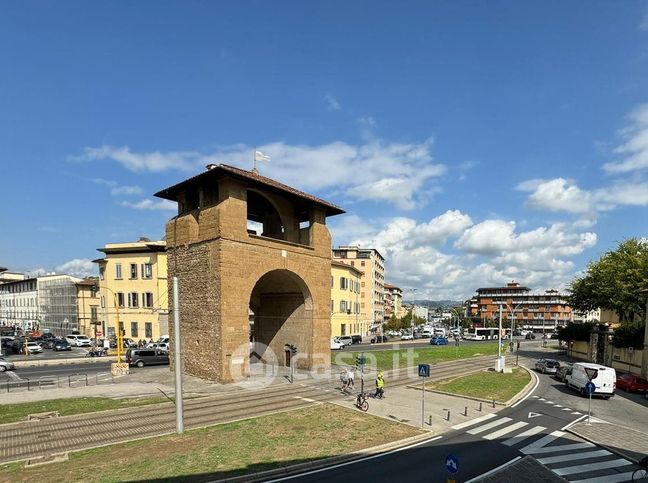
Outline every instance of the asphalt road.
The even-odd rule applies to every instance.
[[[595,478],[605,478],[597,481],[629,481],[632,470],[636,467],[629,461],[563,431],[568,424],[587,417],[588,399],[582,397],[548,375],[538,374],[538,384],[527,399],[479,421],[469,422],[429,442],[344,464],[280,479],[274,481],[320,482],[353,480],[392,483],[396,474],[398,481],[418,481],[445,482],[451,475],[446,468],[446,458],[452,454],[459,462],[456,480],[465,482],[518,458],[530,455],[551,469],[554,475],[573,481]],[[610,400],[592,399],[592,416],[644,431],[648,430],[648,403],[642,404],[641,396],[619,394]],[[530,368],[540,353],[525,351],[520,362]]]
[[[39,384],[39,381],[46,382],[56,381],[60,387],[64,387],[69,382],[70,378],[75,379],[79,379],[87,376],[89,379],[96,378],[98,374],[103,374],[110,373],[111,368],[110,361],[106,360],[105,361],[80,364],[72,364],[30,367],[20,367],[13,371],[9,371],[0,373],[0,391],[6,391],[6,383],[10,383],[10,388],[20,386],[27,385],[27,381],[34,387]]]

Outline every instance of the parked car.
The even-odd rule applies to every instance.
[[[42,353],[43,351],[42,347],[36,342],[28,342],[26,346],[26,352],[30,354]]]
[[[352,340],[352,344],[361,344],[362,342],[362,336],[360,335],[353,335],[351,336]]]
[[[448,340],[446,337],[440,336],[435,336],[430,339],[430,344],[433,345],[448,345]]]
[[[413,334],[409,333],[404,333],[406,334],[401,335],[401,340],[414,340],[414,338]]]
[[[535,333],[529,332],[525,335],[525,339],[527,340],[531,340],[536,339]]]
[[[66,339],[70,345],[78,347],[87,346],[91,346],[91,340],[88,336],[76,334],[71,334],[66,336]]]
[[[535,364],[535,369],[539,372],[546,374],[556,374],[560,366],[559,361],[552,359],[539,359]]]
[[[388,341],[388,337],[383,335],[377,335],[372,338],[370,342],[373,343],[389,342]]]
[[[51,348],[55,351],[71,351],[71,346],[66,339],[56,339],[52,342],[52,346]]]
[[[337,338],[340,342],[344,344],[344,346],[348,346],[352,345],[353,341],[351,336],[341,336]]]
[[[648,392],[648,381],[635,375],[627,374],[623,374],[617,378],[616,385],[618,389],[622,389],[628,392]]]
[[[614,395],[616,384],[616,372],[614,368],[591,363],[578,362],[573,364],[571,370],[567,371],[566,378],[566,384],[576,390],[580,392],[581,395],[586,396],[585,385],[589,382],[590,378],[587,374],[587,370],[595,370],[596,372],[591,380],[595,385],[595,392],[591,395],[602,396],[607,399]]]
[[[566,377],[567,373],[571,370],[572,366],[571,364],[569,365],[560,366],[554,375],[554,376],[557,380],[562,382],[566,382]]]
[[[330,349],[333,350],[340,350],[344,348],[344,344],[335,338],[332,338],[331,341]]]
[[[143,367],[147,365],[169,364],[169,356],[167,351],[155,349],[136,349],[128,349],[126,353],[126,362],[131,366]]]

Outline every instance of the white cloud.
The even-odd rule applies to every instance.
[[[96,269],[96,265],[91,260],[87,259],[74,259],[60,265],[55,268],[56,272],[75,276],[83,278],[95,274]]]
[[[517,189],[527,190],[533,187],[535,188],[533,192],[528,199],[528,204],[534,208],[542,210],[555,211],[562,211],[577,214],[590,213],[593,208],[590,195],[587,191],[582,190],[577,186],[562,178],[558,178],[546,181],[530,180],[519,184]]]
[[[94,178],[92,181],[97,184],[106,186],[110,188],[111,195],[115,196],[128,195],[135,195],[142,194],[143,191],[141,187],[137,186],[130,186],[126,185],[120,186],[116,181],[112,180],[108,180],[101,178]]]
[[[336,111],[341,109],[341,106],[338,100],[331,94],[327,94],[324,96],[324,100],[329,111]]]
[[[609,173],[627,173],[647,169],[648,167],[648,104],[640,104],[627,116],[630,122],[628,126],[621,130],[620,134],[624,141],[622,144],[615,149],[615,153],[624,156],[622,160],[605,164],[602,168]]]
[[[133,153],[128,146],[120,147],[116,147],[104,145],[99,147],[86,147],[82,156],[73,159],[87,161],[108,160],[112,160],[117,162],[133,172],[158,172],[175,169],[188,171],[193,168],[191,160],[201,156],[197,153],[193,152],[167,152]]]
[[[386,257],[386,280],[403,288],[418,287],[417,296],[439,299],[446,298],[457,300],[468,298],[479,286],[498,285],[514,279],[537,290],[552,288],[563,289],[573,276],[574,264],[570,259],[595,245],[597,238],[595,233],[581,232],[572,225],[559,223],[524,231],[517,231],[515,222],[493,219],[474,224],[469,216],[457,210],[450,210],[427,222],[419,223],[410,218],[398,217],[374,224],[372,232],[370,224],[364,223],[361,229],[361,236],[350,235],[342,244],[349,240],[350,244],[376,248]],[[450,246],[445,245],[454,239]]]
[[[153,201],[149,199],[145,199],[138,202],[133,202],[123,201],[119,204],[122,206],[131,208],[139,210],[150,210],[173,211],[177,211],[177,204],[171,201],[167,200],[159,200]]]
[[[439,191],[441,187],[432,185],[430,181],[443,175],[447,169],[444,165],[434,163],[432,153],[433,142],[431,138],[419,143],[388,143],[375,139],[364,144],[355,145],[342,142],[311,146],[305,145],[294,145],[278,142],[256,147],[272,157],[272,162],[262,167],[263,174],[290,185],[309,191],[328,191],[355,199],[388,203],[403,209],[410,209],[420,206],[434,193]],[[173,169],[187,169],[198,170],[210,163],[222,163],[250,169],[253,148],[245,145],[235,145],[221,148],[210,154],[191,152],[172,152],[134,153],[127,147],[114,147],[86,148],[86,159],[110,159],[121,164],[131,171],[159,171]]]

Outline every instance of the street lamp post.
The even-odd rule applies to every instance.
[[[103,287],[99,286],[99,292],[103,289],[106,290],[112,294],[114,303],[116,316],[115,325],[117,348],[117,356],[116,363],[113,364],[111,372],[115,375],[129,374],[129,366],[123,362],[122,358],[123,350],[123,334],[120,326],[119,313],[119,305],[117,295],[113,290],[107,287]]]

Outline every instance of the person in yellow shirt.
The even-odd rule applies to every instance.
[[[374,397],[379,398],[384,398],[384,377],[382,371],[378,371],[376,379],[376,392],[374,396]]]

